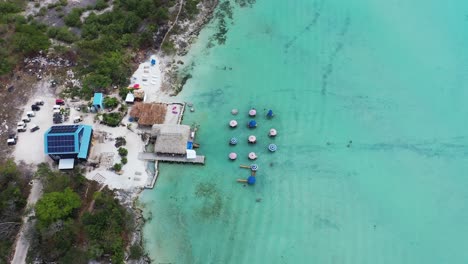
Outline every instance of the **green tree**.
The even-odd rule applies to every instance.
[[[62,192],[53,192],[42,195],[44,196],[36,203],[36,211],[37,217],[39,221],[43,226],[47,226],[54,222],[58,220],[63,220],[67,218],[72,214],[73,210],[81,206],[81,201],[79,196],[69,188],[67,188]]]

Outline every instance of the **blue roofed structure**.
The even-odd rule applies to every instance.
[[[103,109],[104,109],[103,102],[104,97],[102,93],[96,93],[94,94],[93,103],[93,107],[97,110],[95,111],[99,111]]]
[[[58,161],[61,159],[75,159],[86,160],[89,154],[93,130],[91,126],[85,125],[63,125],[59,126],[53,126],[44,133],[44,148],[45,154],[49,155],[53,160]]]

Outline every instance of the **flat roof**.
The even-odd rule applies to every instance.
[[[74,159],[60,159],[59,162],[59,167],[57,167],[61,170],[66,169],[73,169],[74,167]]]
[[[88,155],[88,153],[91,141],[92,133],[92,127],[87,125],[83,125],[83,134],[80,140],[81,140],[80,145],[78,156],[78,158],[83,159],[87,159]]]
[[[93,105],[101,105],[103,101],[103,94],[101,93],[96,93],[94,94]]]

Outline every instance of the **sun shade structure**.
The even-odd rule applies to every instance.
[[[255,117],[257,112],[256,111],[255,109],[251,109],[250,111],[249,109],[249,116],[254,117]]]
[[[230,139],[230,145],[236,145],[238,143],[238,139],[234,137]]]
[[[58,161],[62,159],[79,159],[86,160],[88,156],[93,132],[92,127],[87,125],[65,125],[61,126],[53,126],[44,133],[44,148],[45,154],[50,156],[53,160]]]
[[[237,115],[238,113],[238,109],[232,109],[231,112],[232,115]]]
[[[254,135],[250,135],[248,138],[248,142],[252,144],[256,143],[256,137]]]
[[[258,157],[257,156],[255,152],[251,152],[248,154],[248,158],[251,160],[254,160]]]
[[[268,149],[270,150],[268,151],[275,152],[277,149],[277,145],[275,144],[269,144]]]
[[[258,165],[256,164],[251,164],[250,169],[253,171],[257,171],[258,169]]]
[[[250,120],[248,124],[248,128],[255,128],[257,126],[257,122],[254,120]]]
[[[267,118],[272,118],[274,115],[272,110],[270,110],[272,109],[268,110],[266,117],[267,115]]]
[[[247,183],[250,185],[254,185],[256,182],[256,180],[255,176],[251,175],[253,176],[249,176],[247,180]]]
[[[129,115],[137,121],[140,126],[150,126],[156,124],[160,124],[164,123],[165,118],[167,110],[167,106],[165,104],[155,103],[135,103],[131,110]]]

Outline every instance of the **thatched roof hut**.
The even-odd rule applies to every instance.
[[[130,112],[130,116],[137,120],[139,125],[144,126],[150,126],[156,124],[163,124],[165,119],[167,108],[166,104],[156,103],[135,103]]]
[[[153,125],[153,135],[156,136],[156,140],[154,150],[156,153],[167,154],[186,155],[187,143],[190,138],[190,127],[186,125]]]

